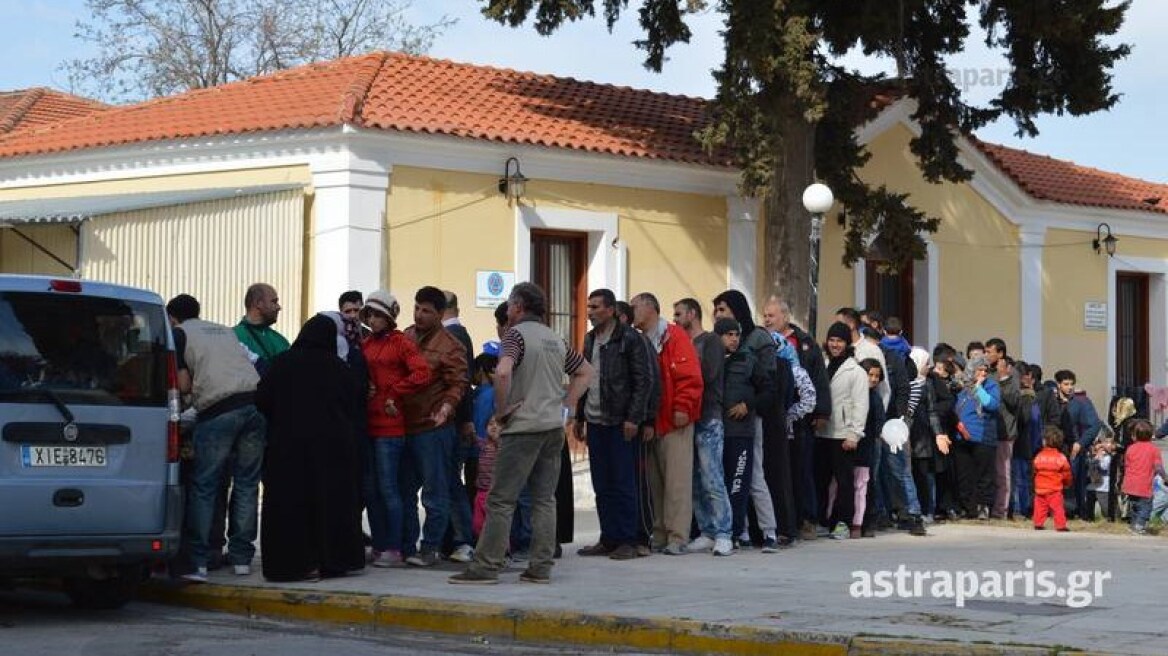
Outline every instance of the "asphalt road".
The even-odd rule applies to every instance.
[[[322,625],[266,620],[136,602],[119,611],[81,611],[71,607],[63,595],[44,592],[0,591],[0,654],[7,656],[230,656],[332,656],[396,656],[442,654],[499,654],[526,655],[611,654],[611,651],[593,651],[552,646],[514,643],[477,637],[394,632],[373,632]]]

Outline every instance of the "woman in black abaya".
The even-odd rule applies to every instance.
[[[355,390],[348,366],[338,356],[338,330],[332,318],[318,314],[305,324],[290,350],[276,357],[257,389],[256,405],[268,420],[268,442],[264,460],[261,546],[264,578],[275,581],[315,580],[321,577],[338,576],[364,567],[360,452],[352,422]]]

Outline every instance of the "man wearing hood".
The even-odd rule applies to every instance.
[[[752,350],[763,370],[767,391],[758,400],[759,415],[756,420],[751,487],[751,496],[762,537],[762,551],[766,553],[776,551],[779,545],[778,535],[779,519],[783,521],[783,542],[791,541],[797,534],[788,442],[785,438],[785,420],[779,408],[780,393],[774,341],[768,331],[755,325],[749,303],[743,294],[736,290],[726,290],[713,299],[715,319],[728,318],[735,319],[741,326],[741,348]],[[740,536],[740,546],[750,546],[750,541]]]

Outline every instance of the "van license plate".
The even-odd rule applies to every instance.
[[[22,463],[24,467],[105,467],[107,463],[106,446],[56,446],[22,445]]]

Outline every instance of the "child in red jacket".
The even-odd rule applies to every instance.
[[[1033,460],[1035,501],[1033,518],[1035,530],[1044,530],[1048,511],[1053,514],[1056,530],[1062,532],[1068,531],[1062,491],[1073,484],[1070,463],[1061,450],[1064,438],[1062,431],[1057,426],[1047,426],[1043,434],[1043,447]]]

